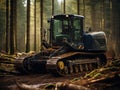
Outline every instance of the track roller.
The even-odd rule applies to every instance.
[[[69,73],[72,74],[73,72],[73,66],[71,64],[69,67]]]
[[[65,66],[64,68],[64,72],[66,75],[69,74],[68,66]]]
[[[78,65],[74,65],[73,68],[74,66],[74,72],[76,73],[80,72],[79,71]]]
[[[93,70],[92,64],[90,63],[88,64],[89,70]]]
[[[58,75],[64,76],[77,74],[78,73],[79,74],[83,72],[87,72],[93,70],[97,68],[99,68],[100,64],[100,58],[98,57],[92,58],[94,57],[86,59],[85,58],[81,59],[83,58],[70,59],[70,58],[66,60],[65,59],[57,60],[57,62],[55,66],[57,68],[53,69],[57,71],[56,73],[58,73]],[[52,67],[51,69],[53,70]]]
[[[83,69],[82,64],[80,64],[80,70],[82,73]]]

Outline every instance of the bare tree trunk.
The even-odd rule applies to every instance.
[[[112,23],[113,21],[112,25],[113,23],[112,31],[113,29],[113,34],[115,46],[116,55],[117,57],[120,56],[119,52],[120,54],[120,46],[119,48],[120,44],[120,22],[119,24],[120,20],[120,12],[119,14],[120,8],[120,1],[118,0],[112,0],[112,15],[113,13],[112,18]]]
[[[101,30],[104,31],[104,23],[105,25],[104,20],[105,20],[104,17],[104,7],[105,9],[104,4],[104,0],[102,0],[101,3],[101,10],[102,8],[101,13],[102,13],[101,16]]]
[[[15,44],[16,46],[15,42],[16,44],[15,40],[16,34],[15,36],[16,28],[16,9],[17,1],[15,0],[10,0],[10,8],[11,6],[10,13],[10,54],[14,54],[16,48],[14,47],[16,47]]]
[[[41,25],[40,33],[41,39],[41,43],[43,39],[43,34],[42,36],[43,32],[43,0],[40,0],[40,6],[41,14],[40,12],[41,20],[41,21],[40,25],[41,23],[40,27]],[[41,51],[42,49],[42,43],[41,44]]]
[[[104,30],[106,34],[107,38],[107,51],[106,56],[109,58],[114,58],[115,56],[114,45],[112,32],[112,28],[111,27],[113,26],[112,21],[112,5],[111,0],[105,0],[104,3],[105,4],[104,7],[104,14],[105,12],[104,17],[104,24],[105,22],[104,26]]]
[[[34,0],[34,51],[36,51],[36,0]]]
[[[52,15],[54,15],[54,0],[52,0]]]
[[[111,28],[109,27],[111,27],[110,24],[110,2],[111,1],[107,0],[104,2],[104,29],[107,35],[107,38],[109,36]]]
[[[86,9],[85,11],[86,0],[83,0],[83,14],[85,17],[85,13]]]
[[[112,0],[109,0],[110,8],[110,25],[111,35],[112,36],[112,31],[113,33],[112,28],[112,24],[113,26],[112,21]],[[112,39],[113,41],[113,36],[112,38],[111,36]]]
[[[83,0],[83,16],[85,17],[86,16],[85,13],[86,9],[85,11],[86,0]],[[85,19],[84,22],[83,28],[85,28]]]
[[[15,2],[14,9],[14,18],[15,16],[14,26],[15,30],[14,31],[14,44],[15,46],[14,47],[16,53],[17,49],[17,1],[17,0],[13,2]]]
[[[5,35],[6,41],[6,47],[5,50],[6,48],[6,53],[8,53],[9,49],[9,0],[6,0],[6,37]]]
[[[95,5],[92,4],[91,7],[91,13],[92,25],[92,31],[95,31],[95,16],[96,18],[95,13]]]
[[[66,12],[66,0],[64,0],[63,11],[64,15]]]
[[[29,52],[30,50],[30,0],[27,0],[27,25],[26,38],[26,52]]]
[[[80,12],[80,0],[77,0],[77,13],[79,16]]]

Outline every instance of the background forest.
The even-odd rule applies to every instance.
[[[47,35],[49,31],[49,25],[47,21],[52,15],[61,14],[79,14],[85,16],[84,25],[84,30],[88,30],[90,27],[92,31],[103,31],[106,33],[108,41],[108,50],[113,50],[116,52],[116,56],[119,56],[120,50],[120,23],[120,0],[0,0],[0,46],[0,50],[1,52],[5,52],[9,54],[13,54],[17,52],[25,52],[34,51],[38,52],[42,49],[41,45],[41,41],[44,37],[47,41],[50,38]]]

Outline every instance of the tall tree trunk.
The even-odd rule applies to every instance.
[[[85,13],[86,9],[85,11],[86,0],[83,0],[83,14],[85,17]]]
[[[66,11],[66,0],[64,0],[63,8],[63,12],[65,15]]]
[[[104,0],[102,0],[101,3],[101,30],[104,31],[104,23],[105,25],[104,20],[104,7],[105,9],[104,4]]]
[[[40,25],[41,23],[40,27],[41,26],[40,30],[40,34],[41,38],[40,36],[41,40],[41,43],[43,39],[43,34],[42,36],[43,32],[43,0],[40,0],[40,7],[41,13],[40,12],[41,21]],[[42,49],[42,43],[41,44],[41,51]]]
[[[109,45],[108,45],[108,49],[110,49],[111,49],[111,47],[109,48],[109,46],[110,46],[112,42],[110,41],[112,41],[111,38],[112,38],[111,35],[111,24],[112,26],[111,21],[111,13],[110,9],[111,11],[110,6],[110,0],[106,0],[104,3],[104,24],[105,22],[104,26],[104,30],[106,33],[108,40],[107,41]]]
[[[15,36],[16,28],[16,16],[17,18],[16,13],[16,9],[17,1],[15,0],[10,0],[10,8],[11,6],[10,13],[10,54],[14,54],[16,48],[14,47],[16,47],[15,44],[16,46],[15,42],[16,44],[15,40],[16,34]]]
[[[120,46],[119,48],[120,44],[120,22],[119,24],[120,20],[120,12],[119,14],[120,8],[120,1],[118,0],[112,0],[112,15],[113,13],[112,18],[112,23],[113,21],[112,25],[113,23],[112,31],[113,29],[113,34],[115,46],[114,45],[115,48],[117,58],[119,56],[120,56],[119,52],[120,54]]]
[[[26,52],[29,52],[30,50],[30,0],[27,0],[27,25],[26,38]]]
[[[36,51],[36,0],[34,0],[34,51]]]
[[[83,0],[83,15],[85,18],[85,14],[86,8],[85,10],[86,5],[85,7],[86,3],[86,0]],[[85,19],[84,21],[83,28],[85,28]]]
[[[113,33],[112,28],[113,23],[112,20],[112,0],[109,0],[110,8],[110,25],[111,35],[112,36],[112,31]],[[112,38],[111,36],[112,39],[113,41],[113,36]]]
[[[96,18],[95,9],[95,5],[92,4],[91,7],[91,15],[92,25],[91,29],[94,30],[95,30],[95,16]]]
[[[77,13],[79,16],[80,12],[80,0],[77,0]]]
[[[107,35],[107,38],[109,36],[111,28],[110,27],[110,0],[105,0],[104,3],[104,29]]]
[[[6,47],[5,50],[7,54],[9,50],[9,0],[6,0],[6,37],[5,35],[6,41]]]
[[[54,15],[54,0],[52,0],[52,15]]]
[[[15,2],[14,9],[14,18],[15,16],[14,25],[14,29],[15,27],[14,34],[14,44],[15,46],[14,47],[16,53],[17,49],[17,1],[17,0],[13,2]]]

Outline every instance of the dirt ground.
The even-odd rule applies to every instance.
[[[20,83],[23,83],[32,85],[35,84],[33,85],[37,84],[35,85],[40,84],[38,85],[42,84],[40,85],[50,83],[63,82],[69,80],[71,80],[75,78],[80,78],[80,76],[79,75],[73,76],[59,77],[61,76],[54,76],[50,74],[31,74],[29,75],[22,75],[12,76],[14,75],[4,76],[0,77],[0,90],[9,90],[8,88],[9,86],[10,90],[14,90],[13,88],[16,88],[16,81]]]
[[[72,80],[76,79],[74,78],[79,79],[80,77],[80,75],[72,76],[60,77],[60,76],[58,77],[57,75],[57,77],[50,74],[31,74],[29,75],[22,75],[12,76],[14,75],[4,76],[0,77],[0,90],[29,90],[29,89],[19,89],[16,84],[16,81],[20,83],[23,83],[29,85],[37,85],[35,86],[40,85],[38,86],[43,85],[44,85],[52,83],[62,82],[66,82]],[[89,86],[90,87],[92,87],[92,89],[89,90],[120,90],[120,77],[118,78],[117,76],[117,78],[106,80],[108,81],[98,82],[94,83]],[[82,79],[81,81],[78,81],[77,84],[81,82],[83,83]],[[108,86],[103,89],[100,89],[105,86],[107,85]],[[59,90],[63,90],[65,89],[61,89]],[[96,88],[93,88],[94,86]],[[31,88],[30,90],[33,90]],[[67,90],[66,88],[65,90]],[[114,84],[111,84],[112,83]]]
[[[3,75],[1,76],[0,74],[0,90],[21,90],[17,88],[16,82],[22,83],[30,85],[42,85],[51,83],[64,82],[72,80],[76,78],[80,78],[86,74],[82,75],[84,74],[80,75],[81,74],[77,75],[62,77],[54,76],[48,73],[45,74],[35,74],[19,75],[9,75],[11,74],[7,75]],[[90,89],[93,90],[114,90],[112,89],[116,90],[120,90],[120,74],[119,77],[116,77],[112,79],[105,81],[91,84],[92,87],[94,87],[94,86],[98,88],[99,87],[103,87],[104,85],[102,84],[105,84],[105,86],[108,85],[108,87],[104,89],[98,89],[94,88],[96,89]],[[76,83],[79,83],[83,81],[80,80],[80,81]],[[119,63],[120,62],[116,63],[119,64]],[[110,73],[109,71],[108,73]],[[118,66],[119,68],[119,65]]]

